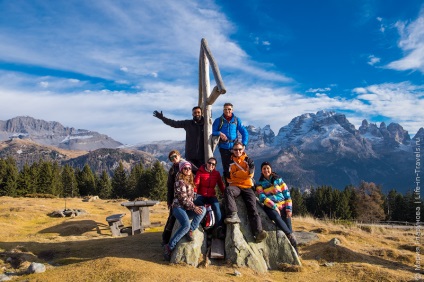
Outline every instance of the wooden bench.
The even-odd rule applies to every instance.
[[[143,233],[144,229],[151,226],[150,219],[149,208],[159,203],[159,201],[152,201],[136,201],[124,202],[120,205],[127,207],[131,212],[131,224],[132,226],[131,235]]]
[[[127,234],[126,233],[122,233],[121,231],[124,227],[123,222],[122,224],[122,219],[125,214],[116,214],[106,217],[106,221],[107,221],[109,225],[113,236],[117,237],[118,236],[127,236]]]

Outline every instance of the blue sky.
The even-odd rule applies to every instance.
[[[177,120],[191,118],[191,109],[198,102],[198,62],[201,38],[206,38],[219,67],[228,93],[220,96],[213,106],[214,119],[221,114],[223,102],[234,103],[234,111],[245,123],[260,127],[270,124],[275,133],[298,115],[326,110],[344,113],[357,129],[363,119],[377,123],[398,122],[413,136],[424,123],[424,2],[415,0],[403,1],[398,0],[350,1],[327,0],[319,1],[248,0],[240,1],[104,0],[100,1],[0,0],[0,121],[23,115],[50,121],[57,121],[66,126],[97,131],[124,143],[131,144],[167,139],[184,140],[184,130],[169,128],[151,115],[154,110],[162,110],[166,116]]]

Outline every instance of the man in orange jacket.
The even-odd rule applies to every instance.
[[[267,233],[262,228],[262,224],[256,206],[256,198],[255,193],[252,188],[253,184],[252,180],[254,173],[254,163],[252,159],[250,159],[244,151],[244,146],[241,142],[237,141],[233,144],[231,160],[229,167],[229,177],[226,179],[229,185],[225,190],[224,198],[226,203],[227,217],[224,221],[227,224],[232,224],[239,223],[240,220],[237,214],[237,207],[235,199],[236,198],[241,195],[246,205],[246,206],[251,227],[257,243],[261,242],[267,237]]]

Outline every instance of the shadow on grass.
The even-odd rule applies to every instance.
[[[368,263],[374,265],[378,265],[382,267],[394,270],[402,269],[406,271],[414,272],[414,268],[410,265],[399,262],[389,260],[375,256],[355,252],[341,245],[333,246],[328,243],[319,242],[302,248],[302,259],[311,260],[316,260],[326,262],[348,263],[353,262],[364,263]]]
[[[0,248],[10,251],[18,247],[23,248],[37,256],[40,259],[54,265],[63,265],[77,263],[90,260],[108,257],[127,258],[133,258],[163,264],[169,264],[163,260],[163,250],[161,244],[161,236],[162,232],[144,232],[144,233],[126,237],[112,237],[107,235],[99,238],[83,240],[75,240],[63,242],[0,242]],[[90,220],[84,220],[79,222],[65,223],[40,231],[40,233],[56,233],[62,229],[68,231],[58,232],[62,236],[79,235],[86,232],[87,228],[96,229],[100,225],[104,225]],[[79,224],[87,227],[74,228]],[[71,233],[69,229],[73,230]]]
[[[101,229],[109,229],[108,225],[104,224],[91,220],[73,220],[71,221],[67,221],[55,226],[50,227],[39,231],[38,233],[47,233],[58,234],[61,236],[77,236],[81,235],[86,232],[95,231],[99,234],[102,234]]]

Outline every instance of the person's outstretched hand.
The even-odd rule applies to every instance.
[[[153,116],[159,119],[163,119],[163,115],[162,111],[160,112],[159,112],[155,110],[153,113]]]

